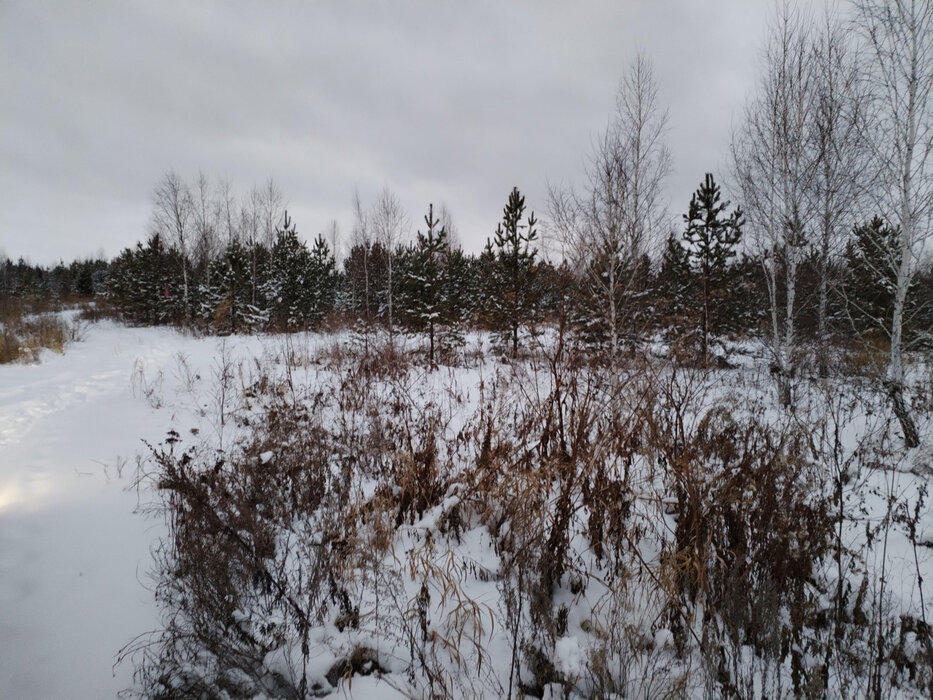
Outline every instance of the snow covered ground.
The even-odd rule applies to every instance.
[[[191,393],[210,384],[221,351],[241,358],[261,355],[274,340],[254,337],[197,338],[166,328],[132,328],[106,321],[85,327],[82,341],[68,344],[64,355],[44,350],[39,364],[0,365],[0,700],[109,699],[132,685],[132,661],[116,665],[118,652],[137,636],[157,628],[158,618],[149,575],[152,565],[150,546],[166,533],[162,524],[142,514],[137,506],[149,497],[133,490],[137,456],[147,452],[143,441],[159,442],[170,428],[196,423],[198,396]],[[379,698],[392,691],[369,677],[354,683],[354,696],[376,686]]]
[[[107,322],[90,327],[83,342],[69,344],[63,356],[45,350],[39,364],[0,366],[0,698],[110,698],[129,685],[133,669],[126,665],[113,669],[116,652],[134,636],[156,625],[156,609],[144,577],[150,566],[149,544],[160,534],[157,525],[134,513],[138,497],[126,489],[133,477],[135,461],[143,437],[157,435],[170,425],[171,414],[154,409],[134,391],[131,379],[140,366],[166,368],[182,346],[212,354],[214,341],[188,339],[168,329],[130,329]]]
[[[166,533],[165,525],[137,512],[151,498],[132,489],[138,455],[146,451],[143,439],[157,444],[169,429],[217,431],[214,390],[223,355],[246,360],[290,351],[281,337],[197,338],[164,328],[129,328],[106,321],[86,327],[83,341],[69,344],[64,355],[45,352],[39,364],[0,366],[0,698],[109,698],[132,685],[132,663],[114,665],[119,650],[137,636],[158,627],[159,620],[148,575],[152,565],[150,546]],[[863,521],[853,523],[847,534],[856,550],[863,522],[878,522],[888,493],[907,504],[929,478],[924,461],[903,460],[899,472],[867,472],[860,477],[858,502],[864,504]],[[494,572],[499,562],[484,526],[464,530],[462,541],[455,549],[457,563],[472,569],[463,575],[464,590],[488,608],[490,619],[501,612],[495,579],[475,572]],[[889,590],[916,614],[921,611],[917,567],[927,581],[933,580],[931,548],[920,548],[917,561],[902,528],[894,527],[887,551]],[[478,403],[477,387],[499,370],[494,359],[484,366],[418,376],[417,392],[447,391],[449,404],[468,416]],[[567,634],[555,641],[555,666],[567,678],[585,672],[592,620],[567,590],[556,593],[571,609]],[[410,528],[399,529],[399,551],[415,551],[458,497],[449,497]],[[399,696],[386,682],[373,677],[357,677],[340,692],[358,698]],[[488,653],[497,664],[510,654],[501,618]],[[740,386],[760,363],[748,358],[724,383]],[[918,522],[918,540],[933,540],[933,523],[927,503]],[[330,623],[314,632],[333,647],[347,641]],[[322,651],[315,675],[322,676],[337,657]],[[655,644],[660,650],[668,646],[670,631],[658,628]],[[850,452],[864,421],[860,419],[851,423]],[[581,531],[572,546],[583,554],[589,547]],[[316,336],[302,336],[302,347],[328,341]],[[390,684],[405,687],[403,675],[396,673]],[[933,613],[928,589],[924,607]]]

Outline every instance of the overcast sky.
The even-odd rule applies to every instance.
[[[343,237],[349,236],[354,189],[369,204],[385,184],[399,195],[416,228],[431,202],[448,204],[465,249],[478,250],[495,228],[512,185],[520,187],[530,207],[545,215],[547,185],[578,182],[594,137],[608,122],[620,78],[639,50],[651,57],[670,119],[668,138],[674,169],[665,188],[673,221],[678,220],[706,170],[725,180],[730,133],[756,76],[762,41],[772,5],[768,0],[607,0],[603,2],[221,2],[0,0],[0,253],[44,264],[102,252],[109,258],[146,235],[153,185],[169,169],[190,180],[200,170],[213,179],[227,177],[240,193],[272,177],[282,189],[299,232],[310,239],[336,219]]]

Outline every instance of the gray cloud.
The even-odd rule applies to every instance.
[[[286,193],[300,231],[310,238],[334,219],[348,232],[353,188],[370,200],[385,183],[397,192],[417,223],[431,201],[448,203],[466,247],[477,250],[493,230],[512,185],[521,187],[531,207],[544,213],[546,184],[577,181],[592,139],[608,120],[619,78],[639,49],[653,58],[663,97],[670,107],[670,144],[676,168],[667,186],[672,215],[680,214],[706,170],[720,171],[725,163],[730,129],[751,84],[770,3],[741,0],[632,0],[609,2],[312,2],[110,2],[40,3],[5,0],[0,13],[0,251],[44,263],[103,251],[112,256],[144,235],[152,186],[170,168],[188,177],[198,172],[229,178],[241,191],[272,176]]]

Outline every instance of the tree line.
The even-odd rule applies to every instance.
[[[110,265],[108,260],[101,258],[75,260],[66,265],[63,261],[48,267],[31,264],[20,257],[16,262],[0,255],[0,296],[15,298],[48,299],[88,298],[105,295]]]
[[[500,223],[479,255],[467,253],[452,240],[457,233],[446,209],[443,222],[431,203],[414,237],[406,241],[405,215],[395,195],[385,190],[368,210],[358,204],[351,246],[338,266],[333,243],[320,233],[310,244],[301,236],[272,182],[264,189],[278,222],[269,233],[249,226],[257,217],[239,212],[236,218],[251,235],[233,234],[223,246],[185,229],[192,205],[191,187],[169,173],[156,189],[155,207],[165,206],[165,192],[179,192],[184,200],[166,211],[190,211],[170,220],[162,210],[154,214],[152,234],[111,261],[88,260],[47,268],[7,260],[0,264],[0,291],[12,297],[107,297],[127,321],[140,324],[189,324],[216,334],[314,329],[338,323],[425,334],[431,363],[445,350],[461,344],[466,328],[495,330],[505,353],[518,356],[527,337],[546,323],[565,322],[580,342],[609,356],[650,337],[663,337],[708,363],[712,339],[726,335],[755,336],[766,331],[770,305],[763,259],[742,245],[746,217],[740,208],[730,208],[712,174],[707,174],[688,203],[680,231],[669,233],[659,255],[622,256],[619,243],[602,241],[602,250],[586,259],[569,256],[554,262],[540,253],[539,222],[516,187],[509,193]],[[818,249],[809,251],[799,260],[796,320],[803,338],[818,341],[826,323],[841,337],[855,329],[863,338],[879,340],[880,331],[893,315],[895,279],[877,274],[896,239],[896,230],[877,216],[853,228],[830,270],[823,271]],[[914,280],[909,297],[907,337],[921,339],[933,323],[933,267],[928,265]],[[822,309],[821,285],[829,275],[834,291]],[[215,201],[208,237],[214,238],[220,221]],[[173,236],[165,221],[180,225]]]

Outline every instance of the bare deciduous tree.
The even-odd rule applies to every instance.
[[[369,216],[363,207],[359,192],[357,189],[354,193],[353,207],[354,215],[354,226],[351,236],[351,247],[360,247],[363,257],[364,299],[363,299],[365,319],[368,324],[372,318],[372,311],[369,306],[370,293],[369,266],[369,257],[372,238]]]
[[[447,204],[442,202],[438,211],[438,216],[441,228],[447,232],[447,243],[449,248],[455,249],[460,247],[459,230],[453,219],[451,212]]]
[[[189,186],[173,171],[169,171],[158,181],[153,193],[153,216],[151,225],[152,231],[178,248],[182,262],[183,298],[185,321],[190,321],[189,285],[188,270],[191,239],[191,227],[193,216],[193,201]]]
[[[218,236],[220,214],[222,210],[206,176],[203,172],[199,172],[192,189],[193,258],[195,266],[201,269],[205,275],[209,275],[210,262],[218,256],[220,251],[220,244]],[[208,276],[207,283],[211,284]]]
[[[258,191],[259,229],[259,239],[264,246],[271,248],[275,240],[276,233],[283,220],[286,204],[282,190],[274,180],[270,178]]]
[[[225,178],[220,181],[217,192],[216,208],[217,210],[216,217],[219,229],[223,234],[222,245],[226,245],[239,238],[239,215],[236,195],[230,180]]]
[[[862,129],[862,110],[865,83],[855,54],[837,14],[827,10],[823,26],[813,39],[814,93],[813,113],[809,130],[809,143],[817,163],[812,180],[812,204],[814,212],[814,224],[818,231],[815,247],[818,271],[817,330],[817,355],[819,376],[828,376],[829,360],[828,355],[829,343],[828,304],[832,258],[838,254],[848,232],[856,222],[861,197],[870,179],[870,163]]]
[[[623,200],[624,213],[623,230],[625,247],[634,260],[658,243],[659,236],[666,234],[667,214],[662,204],[662,184],[670,169],[670,154],[665,141],[669,112],[659,104],[658,86],[651,62],[646,56],[639,54],[620,84],[613,126],[616,134],[618,154],[628,181]]]
[[[670,169],[670,155],[664,140],[669,116],[659,103],[657,83],[649,60],[641,54],[635,60],[620,83],[614,112],[605,131],[595,143],[586,171],[585,192],[551,188],[549,195],[551,223],[562,242],[564,256],[580,274],[587,275],[582,281],[588,293],[597,301],[608,338],[610,358],[616,358],[620,343],[619,331],[623,312],[621,305],[626,292],[631,289],[638,260],[665,231],[665,214],[660,200],[663,181]]]
[[[925,243],[931,234],[933,215],[933,3],[929,0],[854,0],[857,23],[873,60],[868,68],[871,90],[865,131],[879,175],[873,191],[879,209],[898,229],[898,248],[893,257],[895,286],[892,318],[889,330],[890,348],[886,380],[894,411],[900,423],[907,448],[918,446],[919,438],[905,389],[903,328],[908,290],[916,274]]]
[[[335,263],[339,264],[342,259],[339,225],[337,220],[335,219],[328,224],[324,237],[328,242],[335,258]]]
[[[795,356],[798,342],[795,323],[798,268],[803,251],[805,229],[813,222],[809,194],[816,163],[811,150],[807,148],[807,133],[814,111],[814,72],[810,54],[809,21],[785,3],[780,7],[767,41],[764,68],[756,95],[746,107],[744,122],[734,135],[732,147],[734,170],[747,212],[748,229],[762,259],[770,300],[773,365],[778,384],[779,400],[783,406],[791,403]]]
[[[387,267],[387,310],[389,334],[392,339],[394,330],[393,305],[394,288],[393,283],[393,261],[396,248],[402,241],[407,234],[409,226],[408,216],[399,199],[388,187],[384,186],[373,206],[370,219],[375,237],[384,247],[386,251]]]
[[[257,284],[260,272],[259,255],[261,245],[270,248],[275,238],[276,228],[284,219],[285,203],[281,190],[271,178],[262,187],[254,186],[241,204],[239,232],[241,240],[248,246],[250,253],[251,277],[252,283],[251,302],[254,306],[258,303]]]

